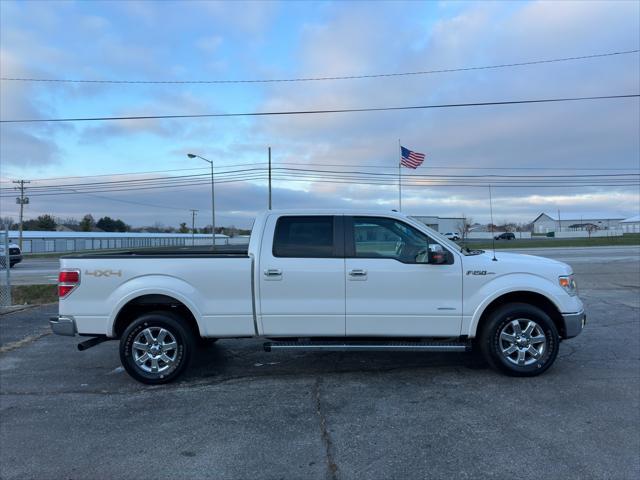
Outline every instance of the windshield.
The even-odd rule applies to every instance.
[[[428,234],[433,240],[454,251],[459,251],[460,249],[459,245],[445,237],[445,235],[434,230],[424,224],[409,217],[404,220],[416,227],[422,232]]]
[[[434,230],[427,226],[420,223],[421,229],[426,229],[434,239],[437,239],[437,242],[440,243],[450,249],[461,253],[466,256],[475,255],[479,254],[484,253],[484,250],[474,249],[469,248],[463,244],[461,245],[446,237],[445,235],[450,235],[450,233],[443,234]]]

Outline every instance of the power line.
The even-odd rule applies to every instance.
[[[614,186],[623,187],[628,186],[639,187],[640,183],[632,179],[606,180],[595,182],[591,179],[586,179],[581,183],[571,182],[566,179],[561,183],[551,183],[547,180],[534,179],[526,180],[520,180],[518,184],[511,180],[485,179],[473,182],[468,179],[460,179],[452,181],[440,180],[411,179],[407,177],[403,184],[408,186],[423,187],[435,187],[439,186],[452,187],[474,187],[485,186],[489,183],[501,187],[595,187]],[[374,185],[391,186],[396,185],[395,181],[383,178],[367,178],[339,177],[329,180],[329,175],[309,177],[303,176],[299,173],[295,175],[282,173],[277,173],[275,179],[309,183],[347,183],[357,185]],[[98,189],[90,191],[100,193],[153,190],[172,188],[190,188],[194,186],[210,184],[206,181],[201,180],[188,183],[157,185],[138,187],[122,187],[114,186],[108,189]],[[232,183],[246,181],[263,181],[267,179],[265,173],[253,173],[246,176],[223,180],[216,183]],[[33,194],[33,196],[69,195],[68,191],[46,191]],[[76,190],[75,194],[82,194],[86,192]]]
[[[605,183],[587,184],[552,184],[495,184],[491,183],[492,186],[498,188],[573,188],[596,187],[629,187],[640,188],[640,183],[621,183],[609,184]],[[332,180],[317,180],[303,179],[292,177],[279,177],[273,179],[291,182],[314,183],[350,184],[351,185],[370,185],[396,187],[398,183],[386,182],[364,181]],[[486,188],[489,182],[481,184],[453,183],[429,184],[417,184],[403,181],[403,186],[416,188],[419,187],[427,188],[444,187],[461,187]],[[231,180],[219,182],[220,183],[234,183],[246,181],[267,181],[267,176],[263,176],[242,180]],[[191,185],[181,185],[160,187],[164,189],[170,188],[177,189],[191,188],[198,185],[210,185],[209,181]],[[63,196],[73,194],[66,192],[57,192],[55,193],[44,193],[33,196]],[[114,189],[101,193],[113,193],[132,190],[128,189]],[[157,190],[159,187],[146,187],[138,190]],[[86,192],[75,192],[75,194],[84,195]]]
[[[589,167],[489,167],[463,166],[436,165],[422,165],[420,169],[433,169],[441,171],[452,170],[468,170],[515,171],[520,170],[579,171],[640,171],[638,167],[630,167],[626,168],[616,167],[595,168]],[[143,175],[154,173],[164,173],[199,170],[204,170],[208,167],[196,167],[194,168],[184,168],[174,169],[130,172],[126,172],[106,174],[84,175],[59,177],[52,177],[33,179],[32,182],[38,182],[56,180],[108,177],[124,176]],[[347,164],[309,163],[279,162],[275,165],[312,166],[332,167],[341,168],[357,168],[390,169],[396,170],[397,166],[365,164]],[[267,165],[267,162],[255,162],[221,166],[214,166],[214,168],[234,168],[244,166],[250,166]],[[0,181],[0,184],[8,184],[12,181]]]
[[[169,119],[200,118],[257,116],[281,116],[315,114],[353,113],[408,110],[454,108],[467,107],[498,106],[524,104],[551,103],[593,100],[618,99],[640,97],[640,94],[626,94],[622,95],[613,95],[540,99],[466,103],[421,105],[414,106],[379,107],[363,108],[335,109],[257,112],[231,113],[203,114],[161,115],[102,117],[85,117],[67,118],[33,119],[0,120],[0,123],[29,123],[107,121],[130,120]]]
[[[207,167],[196,167],[194,168],[182,168],[178,169],[158,170],[138,172],[133,172],[117,173],[107,174],[85,175],[70,176],[60,177],[53,177],[34,179],[31,181],[35,182],[53,180],[75,179],[80,178],[114,177],[115,176],[138,175],[148,174],[153,173],[163,173],[183,171],[198,170],[202,170]],[[11,183],[8,181],[0,181],[0,183]]]
[[[446,181],[463,180],[483,183],[488,181],[497,182],[523,183],[530,182],[560,183],[593,182],[633,181],[640,177],[638,173],[615,173],[611,174],[529,175],[505,175],[501,174],[461,175],[443,174],[439,175],[425,174],[405,174],[406,179],[440,182]],[[190,184],[203,180],[206,174],[192,174],[194,175],[170,176],[97,182],[69,183],[32,186],[30,190],[34,193],[45,191],[79,188],[85,191],[125,187],[132,190],[147,186],[158,186],[184,184]],[[312,179],[317,178],[339,178],[356,180],[377,179],[385,180],[391,178],[395,179],[395,174],[375,172],[357,171],[345,171],[277,167],[272,169],[274,173]],[[248,169],[223,171],[218,173],[218,181],[234,179],[243,180],[254,174],[265,174],[267,168],[252,168]],[[1,187],[0,192],[9,190],[5,187]]]
[[[259,83],[283,83],[329,81],[413,76],[470,71],[497,69],[573,61],[599,58],[638,53],[640,49],[619,51],[597,54],[520,62],[497,64],[491,65],[453,68],[403,72],[362,75],[329,76],[271,79],[202,80],[117,80],[95,79],[66,79],[44,78],[10,77],[0,77],[1,81],[56,83],[89,83],[112,84],[236,84]]]
[[[81,195],[93,197],[110,201],[117,201],[117,202],[130,204],[149,207],[153,208],[179,210],[184,211],[189,210],[185,208],[174,207],[154,204],[143,202],[139,202],[131,200],[127,200],[118,198],[112,198],[94,194],[86,192],[79,192],[72,189],[67,189]]]
[[[637,174],[623,177],[585,177],[579,178],[555,177],[504,177],[500,178],[482,177],[421,176],[415,175],[406,175],[406,180],[412,182],[418,182],[434,184],[439,183],[463,182],[478,184],[485,184],[489,182],[515,185],[520,184],[524,185],[532,183],[554,185],[595,183],[604,184],[624,183],[640,181]],[[205,178],[191,178],[167,177],[166,179],[134,184],[117,183],[113,184],[88,184],[84,186],[70,185],[45,185],[31,188],[32,195],[49,192],[72,190],[80,192],[133,191],[144,189],[151,187],[158,188],[178,186],[198,185],[203,184]],[[312,182],[319,179],[341,179],[355,181],[361,181],[366,180],[379,181],[396,180],[391,176],[385,176],[361,174],[352,174],[344,175],[328,172],[317,173],[313,172],[303,172],[273,171],[277,178],[294,178]],[[266,172],[261,171],[244,174],[235,174],[220,178],[216,183],[225,183],[230,180],[239,181],[244,181],[256,178],[266,178]],[[0,191],[6,197],[11,196],[7,188]]]

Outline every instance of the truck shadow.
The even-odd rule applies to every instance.
[[[199,349],[190,368],[183,377],[188,381],[195,381],[214,378],[218,380],[230,378],[282,376],[302,376],[337,373],[370,373],[443,367],[482,369],[486,368],[485,364],[475,361],[471,353],[393,352],[340,352],[294,351],[265,352],[262,348],[262,341],[254,340],[220,340],[213,345]]]

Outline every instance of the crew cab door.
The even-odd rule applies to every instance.
[[[396,336],[400,337],[459,336],[461,327],[462,315],[462,271],[460,259],[436,241],[405,222],[392,218],[364,217],[345,217],[346,332],[346,336]]]
[[[343,217],[322,215],[271,215],[266,221],[257,272],[259,276],[259,317],[262,323],[263,335],[284,336],[345,336],[345,281]]]

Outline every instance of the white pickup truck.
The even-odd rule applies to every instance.
[[[166,250],[162,249],[100,254],[79,254],[62,258],[59,280],[59,315],[49,321],[55,334],[94,336],[78,346],[82,350],[109,339],[120,339],[120,357],[125,370],[138,381],[151,384],[166,383],[178,377],[187,368],[198,340],[263,336],[267,352],[278,349],[405,351],[454,351],[479,350],[492,367],[510,375],[531,376],[544,372],[556,359],[560,340],[578,336],[585,324],[585,314],[570,267],[562,262],[526,255],[463,249],[414,219],[395,212],[333,211],[267,211],[257,216],[248,248],[233,250],[217,247]]]

